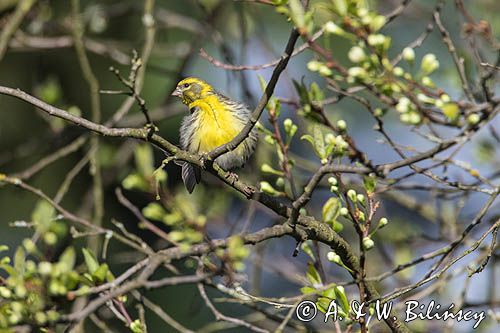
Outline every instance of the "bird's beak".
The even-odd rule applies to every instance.
[[[177,87],[172,93],[171,96],[180,97],[182,96],[182,94],[181,90]]]

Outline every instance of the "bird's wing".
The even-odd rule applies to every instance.
[[[183,150],[189,150],[189,146],[193,136],[196,127],[195,125],[197,121],[197,115],[195,114],[192,114],[185,116],[182,121],[180,129],[180,145]]]

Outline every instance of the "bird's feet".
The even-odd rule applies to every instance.
[[[239,176],[235,173],[230,171],[225,175],[226,178],[230,183],[232,185],[239,180]]]
[[[254,194],[256,191],[257,190],[253,187],[249,186],[245,186],[243,190],[243,192],[247,199],[251,199]]]
[[[252,198],[253,194],[257,191],[254,187],[246,185],[244,185],[243,188],[238,187],[238,188],[246,197],[248,199]],[[228,171],[225,176],[226,180],[233,186],[239,180],[239,176],[235,173],[230,171]]]
[[[208,166],[211,161],[209,155],[207,153],[203,153],[202,155],[201,153],[200,161],[202,168],[207,169]]]

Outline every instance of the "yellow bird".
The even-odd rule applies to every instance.
[[[181,148],[190,152],[200,154],[207,153],[218,147],[230,142],[243,128],[250,119],[252,113],[244,104],[234,101],[218,92],[210,85],[201,79],[190,77],[179,82],[172,95],[181,98],[182,102],[189,107],[190,114],[183,118],[180,130],[180,142]],[[258,135],[255,126],[246,139],[235,149],[216,158],[215,162],[227,171],[243,166],[254,151],[256,146]],[[187,190],[190,194],[201,179],[201,171],[199,167],[186,163],[182,163],[182,178]]]

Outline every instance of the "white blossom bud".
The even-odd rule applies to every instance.
[[[350,61],[354,63],[358,63],[364,60],[366,57],[364,50],[361,47],[357,46],[353,46],[348,53],[348,57]]]
[[[414,61],[415,57],[415,53],[413,49],[409,47],[407,47],[403,49],[402,55],[404,60],[410,63]]]

